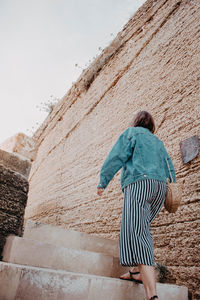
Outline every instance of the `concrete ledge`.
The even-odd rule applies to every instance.
[[[61,227],[41,223],[30,220],[27,220],[24,232],[24,238],[35,239],[33,240],[44,241],[54,245],[84,250],[102,253],[117,257],[119,256],[118,244],[118,240],[112,240],[98,237],[87,234],[82,232],[78,232],[73,230],[68,230]]]
[[[104,277],[80,274],[61,271],[54,271],[49,269],[45,269],[0,262],[0,300],[34,300],[32,299],[42,300],[46,299],[51,300],[59,299],[60,300],[65,300],[67,299],[74,300],[135,300],[144,299],[144,289],[142,284],[137,284],[130,282],[123,281],[119,279],[113,279]],[[158,293],[159,299],[176,300],[188,300],[188,292],[187,287],[164,284],[157,284]]]
[[[27,239],[22,238],[14,236],[9,236],[6,241],[3,252],[3,261],[13,263],[32,266],[38,267],[51,268],[57,270],[64,270],[72,272],[80,272],[80,273],[97,275],[101,276],[114,277],[118,278],[122,274],[128,271],[129,267],[122,267],[119,262],[119,258],[112,257],[112,256],[100,253],[77,249],[67,248],[56,246],[38,241]]]

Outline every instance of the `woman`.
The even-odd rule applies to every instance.
[[[120,264],[123,266],[128,266],[132,267],[129,272],[121,276],[120,279],[130,280],[143,283],[146,295],[146,300],[158,299],[156,288],[156,282],[154,270],[154,264],[153,242],[152,235],[150,231],[150,225],[163,206],[166,194],[166,178],[170,179],[169,168],[175,183],[176,180],[174,168],[171,160],[161,140],[153,134],[155,130],[154,120],[150,114],[145,111],[141,111],[135,117],[130,127],[125,130],[120,136],[108,155],[101,169],[100,176],[100,181],[97,187],[97,193],[100,197],[108,184],[121,167],[122,168],[121,179],[121,187],[124,194],[124,201],[120,234],[120,241],[119,245],[120,251]]]

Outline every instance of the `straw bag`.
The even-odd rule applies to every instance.
[[[182,196],[182,186],[178,183],[173,181],[172,175],[167,160],[167,164],[170,176],[171,182],[170,184],[169,179],[167,181],[167,189],[166,198],[164,204],[165,209],[170,213],[175,213],[177,210],[180,204]]]

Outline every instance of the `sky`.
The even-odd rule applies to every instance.
[[[99,48],[104,48],[108,46],[113,39],[137,10],[146,0],[0,0],[0,91],[1,95],[0,100],[0,143],[17,133],[22,132],[31,136],[47,116],[47,112],[45,112],[45,103],[55,98],[60,99],[65,95],[72,85],[79,77],[83,69],[87,67],[97,54],[101,54]]]

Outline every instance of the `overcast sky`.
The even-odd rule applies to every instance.
[[[72,82],[76,81],[82,71],[93,57],[100,53],[98,47],[105,48],[122,28],[136,11],[146,0],[0,0],[0,90],[1,94],[0,125],[0,143],[9,137],[19,132],[23,132],[29,136],[42,122],[47,115],[44,111],[39,111],[43,107],[41,103],[50,100],[52,95],[57,98],[62,98],[71,86]],[[76,63],[80,67],[75,67]]]

